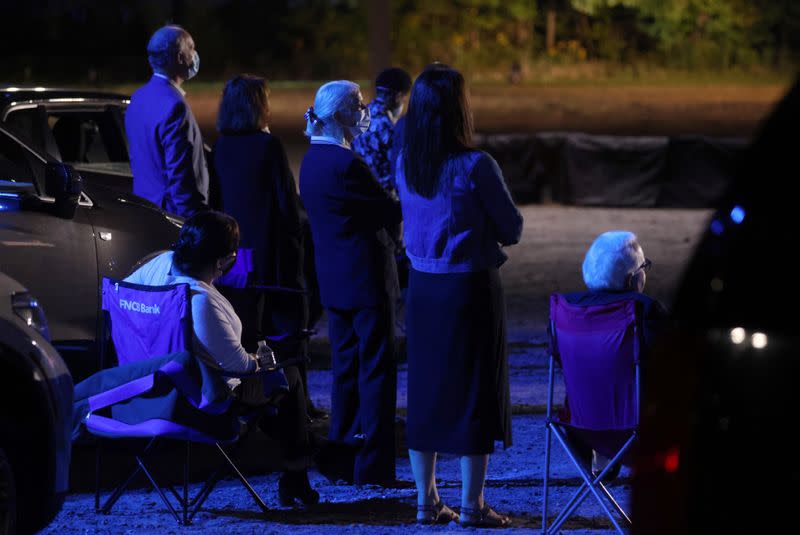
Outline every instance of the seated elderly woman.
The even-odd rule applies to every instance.
[[[618,230],[602,233],[594,241],[587,252],[582,265],[583,280],[589,291],[564,295],[569,303],[580,305],[598,305],[611,303],[627,299],[634,299],[642,305],[644,351],[652,344],[654,332],[660,322],[666,318],[666,310],[660,302],[643,293],[646,281],[646,275],[653,263],[646,258],[635,234],[629,231]]]
[[[646,354],[652,345],[654,333],[666,318],[666,310],[659,301],[643,293],[646,281],[646,274],[652,265],[651,261],[646,258],[635,234],[628,231],[609,231],[599,235],[594,241],[587,252],[582,266],[583,280],[589,291],[564,295],[565,299],[572,304],[586,306],[607,304],[632,298],[641,304],[642,332],[643,343],[642,354]],[[596,451],[587,450],[583,453],[587,459],[591,457],[592,472],[597,475],[609,461]],[[615,477],[619,470],[618,466],[606,477],[611,478]]]
[[[214,280],[230,270],[235,261],[239,242],[239,229],[236,220],[224,213],[210,211],[197,214],[187,220],[173,249],[158,256],[137,270],[125,280],[137,284],[157,286],[185,283],[190,286],[195,347],[201,359],[225,372],[241,375],[257,372],[267,364],[260,362],[257,356],[246,351],[241,344],[242,324],[230,303],[213,285]],[[286,367],[284,371],[289,385],[289,393],[279,401],[277,419],[268,423],[264,417],[260,424],[267,434],[274,436],[280,442],[288,469],[282,475],[279,481],[279,498],[284,505],[292,505],[297,498],[306,504],[319,502],[319,494],[310,487],[305,467],[311,454],[310,436],[306,428],[306,407],[302,382],[297,367]],[[260,377],[253,375],[242,379],[232,378],[227,379],[233,395],[244,405],[259,406],[269,403]]]

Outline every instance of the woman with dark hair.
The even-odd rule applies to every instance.
[[[460,519],[458,515],[441,502],[434,482],[437,451],[461,455],[462,487],[461,525],[505,528],[510,522],[509,517],[496,513],[482,498],[489,456],[497,439],[507,447],[511,444],[509,396],[504,301],[498,269],[507,258],[500,246],[519,242],[523,221],[510,196],[497,163],[488,154],[471,148],[472,122],[464,79],[460,73],[445,66],[433,66],[421,74],[413,86],[404,132],[404,142],[396,179],[405,223],[404,234],[411,266],[407,302],[408,403],[407,436],[412,469],[418,490],[418,523],[437,523]]]
[[[161,254],[137,270],[125,280],[136,284],[159,286],[184,283],[190,286],[195,353],[223,373],[254,374],[267,366],[254,353],[247,350],[241,344],[242,324],[231,304],[214,286],[214,280],[225,274],[235,264],[239,242],[239,228],[235,219],[220,212],[209,211],[197,214],[186,221],[172,250]],[[306,469],[312,454],[309,434],[306,428],[305,396],[299,373],[295,367],[285,367],[284,371],[289,385],[289,392],[279,401],[277,418],[267,426],[267,418],[262,419],[262,427],[281,444],[287,468],[279,480],[279,497],[282,503],[290,505],[297,499],[307,504],[319,502],[319,494],[310,487]],[[262,379],[254,376],[241,379],[230,377],[227,381],[235,397],[246,406],[263,406],[271,400],[265,395]]]
[[[268,130],[269,106],[267,81],[260,77],[244,74],[229,80],[224,87],[217,120],[217,128],[220,134],[213,151],[213,167],[220,182],[222,209],[238,221],[241,229],[241,247],[253,251],[254,270],[247,284],[288,288],[288,292],[272,291],[267,294],[243,288],[221,287],[222,292],[230,301],[243,323],[243,347],[255,352],[257,342],[265,336],[286,333],[299,333],[308,327],[308,304],[304,272],[304,235],[307,231],[307,219],[300,203],[294,179],[282,143]],[[278,360],[286,360],[305,356],[307,352],[305,340],[291,336],[273,344]],[[317,417],[326,416],[324,412],[314,409],[307,397],[308,411]],[[300,369],[308,397],[305,364]]]

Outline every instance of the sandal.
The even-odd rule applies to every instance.
[[[446,524],[452,521],[459,522],[460,518],[458,514],[446,505],[440,500],[432,505],[417,505],[417,523],[426,525],[439,524]]]
[[[510,526],[511,521],[508,516],[499,514],[492,509],[487,503],[480,509],[469,508],[461,507],[461,519],[460,524],[464,527],[503,528]]]

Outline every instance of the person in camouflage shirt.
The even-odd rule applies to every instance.
[[[393,143],[394,126],[402,113],[405,101],[411,88],[411,78],[407,72],[399,68],[389,68],[382,71],[377,77],[375,83],[376,95],[369,105],[371,120],[369,130],[355,139],[353,143],[353,149],[365,162],[385,190],[396,197],[396,189],[391,162],[389,156]]]

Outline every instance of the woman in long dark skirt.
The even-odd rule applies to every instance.
[[[440,501],[434,480],[437,451],[461,455],[462,486],[461,525],[503,528],[511,523],[507,516],[496,513],[482,498],[489,457],[496,440],[511,445],[509,394],[504,301],[498,268],[507,258],[500,246],[519,242],[523,220],[512,200],[496,162],[488,154],[470,148],[472,124],[464,80],[460,73],[444,65],[434,65],[419,76],[413,87],[406,123],[403,154],[398,165],[397,182],[404,218],[407,253],[412,265],[407,299],[408,403],[407,439],[418,492],[418,523],[444,523],[460,517]]]

